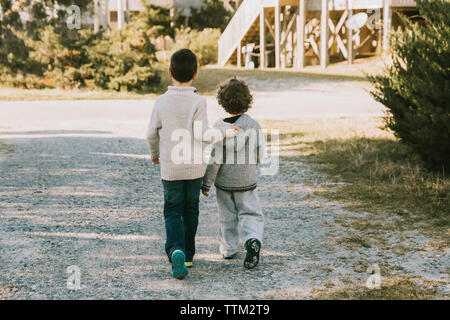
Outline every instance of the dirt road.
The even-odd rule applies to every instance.
[[[242,264],[243,252],[237,260],[223,261],[218,253],[216,236],[217,222],[214,191],[210,198],[202,198],[195,265],[185,281],[173,280],[163,249],[165,235],[162,213],[162,190],[158,168],[149,162],[147,145],[143,135],[152,107],[152,101],[129,101],[86,101],[0,102],[0,288],[0,298],[43,299],[177,299],[312,298],[315,290],[323,288],[345,288],[349,282],[364,285],[368,277],[367,268],[381,261],[400,268],[398,272],[419,275],[431,280],[444,281],[449,262],[447,257],[436,258],[433,253],[417,250],[401,256],[386,248],[345,246],[339,241],[350,232],[335,222],[334,218],[361,215],[343,210],[339,205],[313,196],[306,183],[327,184],[327,179],[302,162],[282,161],[278,175],[261,177],[259,187],[266,223],[262,262],[254,271],[244,270]],[[327,117],[381,115],[383,109],[371,100],[360,83],[316,81],[286,88],[258,89],[252,114],[261,119],[304,117]],[[80,288],[76,291],[67,286],[70,265],[80,270]],[[414,233],[409,240],[410,248],[419,247],[426,239]],[[209,98],[211,120],[221,115],[218,106]],[[390,234],[388,241],[395,242],[399,234]]]

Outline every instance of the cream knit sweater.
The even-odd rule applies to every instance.
[[[196,179],[204,176],[206,169],[206,160],[204,156],[204,150],[203,143],[211,144],[221,140],[226,136],[234,136],[231,125],[218,120],[216,129],[210,128],[207,117],[206,99],[197,94],[195,87],[187,87],[169,86],[167,92],[157,98],[147,130],[146,135],[150,150],[151,160],[160,159],[161,179],[171,181]]]

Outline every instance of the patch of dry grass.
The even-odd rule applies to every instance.
[[[241,68],[225,67],[227,68],[204,67],[199,70],[199,75],[193,84],[198,90],[200,94],[208,96],[215,95],[218,85],[225,80],[234,76],[242,77],[247,79],[264,80],[270,79],[283,80],[294,80],[300,77],[314,79],[358,80],[365,81],[363,76],[355,74],[347,74],[345,70],[340,70],[339,72],[327,73],[322,70],[312,70],[307,72],[295,70],[250,70]],[[72,90],[52,89],[25,89],[0,87],[0,101],[23,101],[46,100],[94,100],[117,99],[152,99],[166,91],[167,86],[171,84],[171,80],[167,73],[167,66],[158,66],[161,71],[161,83],[150,92],[122,92],[103,90],[90,90],[76,89]]]
[[[342,239],[340,242],[343,244],[351,246],[359,246],[367,248],[370,248],[371,246],[367,241],[367,240],[362,237],[358,235],[352,235],[352,236]]]
[[[281,159],[306,161],[318,165],[318,169],[327,174],[330,179],[343,183],[317,192],[331,199],[341,201],[353,209],[383,214],[387,212],[409,219],[432,219],[436,227],[445,227],[449,226],[450,210],[450,178],[442,173],[427,172],[419,158],[413,154],[409,148],[397,141],[391,133],[381,129],[383,123],[381,118],[352,119],[348,117],[339,119],[311,120],[266,121],[261,124],[266,128],[275,128],[280,129]]]
[[[9,144],[7,144],[0,140],[0,153],[4,153],[8,154],[14,152],[14,146]]]
[[[215,95],[217,86],[226,79],[235,76],[242,77],[247,79],[264,80],[270,79],[279,80],[289,80],[298,78],[321,79],[349,80],[366,81],[365,73],[371,74],[379,72],[384,63],[382,57],[372,57],[368,58],[357,59],[352,66],[348,66],[346,62],[331,64],[325,71],[319,66],[309,66],[302,70],[293,69],[277,70],[273,69],[261,70],[257,69],[253,70],[228,66],[224,67],[208,66],[202,67],[194,85],[202,95]],[[55,100],[82,100],[129,99],[153,99],[158,95],[164,92],[171,82],[166,70],[167,68],[167,63],[158,64],[157,68],[161,70],[161,84],[153,89],[151,92],[121,92],[102,90],[73,90],[51,89],[20,89],[16,88],[0,87],[0,101],[20,101]]]
[[[226,79],[236,76],[250,80],[294,80],[299,78],[320,79],[343,80],[366,81],[365,77],[358,75],[349,75],[344,72],[340,73],[327,73],[321,70],[306,72],[293,69],[281,70],[264,70],[256,69],[252,70],[233,67],[217,68],[219,67],[210,67],[208,68],[202,68],[197,79],[193,84],[199,91],[202,95],[214,95],[219,84]]]
[[[4,87],[0,89],[0,101],[36,101],[59,100],[93,100],[132,99],[151,99],[156,97],[156,95],[151,93],[147,94],[142,94],[130,92],[102,91],[82,90],[75,89],[71,90],[55,89],[31,89],[9,88]]]
[[[14,297],[18,294],[19,290],[16,288],[14,286],[0,283],[0,300],[3,300],[14,299]]]
[[[414,279],[393,277],[387,278],[383,277],[380,289],[370,289],[362,285],[354,285],[350,288],[340,289],[323,289],[313,290],[312,294],[314,299],[329,300],[341,299],[356,300],[423,300],[440,299],[445,298],[437,292],[437,290],[433,284],[425,284],[412,280]]]

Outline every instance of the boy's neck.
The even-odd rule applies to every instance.
[[[172,78],[172,82],[173,86],[180,87],[187,87],[191,86],[193,81],[192,80],[188,82],[179,82],[173,79]]]

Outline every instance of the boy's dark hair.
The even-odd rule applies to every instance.
[[[198,65],[197,56],[189,49],[182,49],[175,52],[171,57],[170,66],[170,70],[173,78],[179,82],[183,83],[188,82],[193,78],[198,69]]]
[[[233,78],[220,85],[218,90],[217,97],[218,102],[224,109],[227,113],[232,114],[238,114],[245,113],[251,106],[253,101],[253,97],[247,84],[242,80]]]

